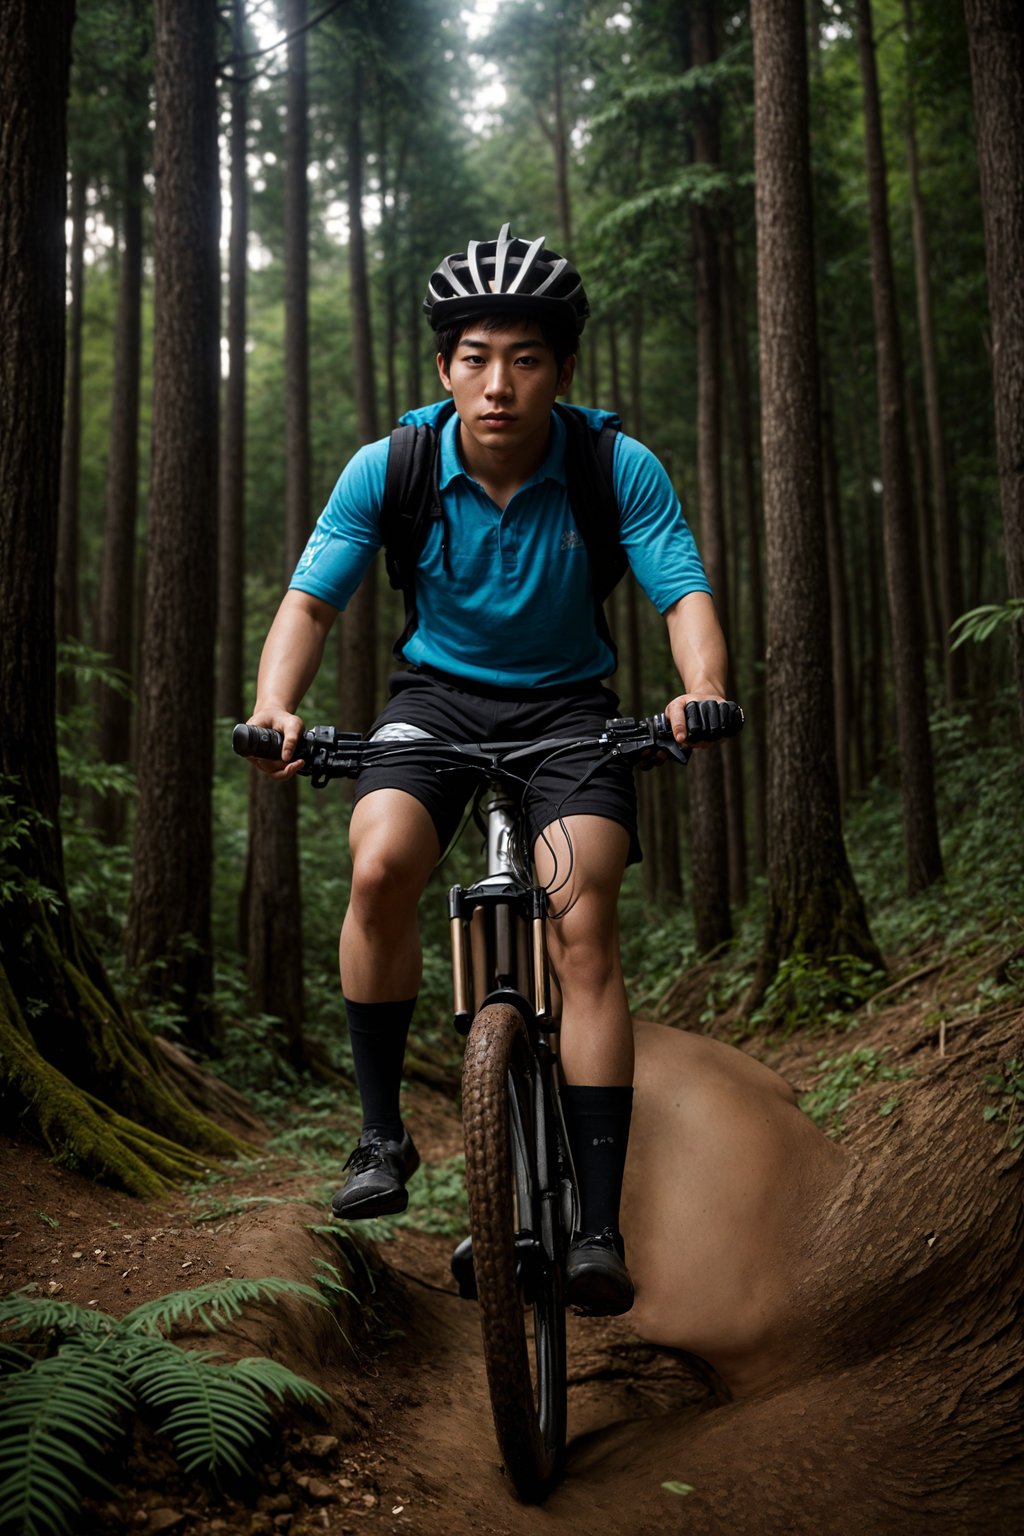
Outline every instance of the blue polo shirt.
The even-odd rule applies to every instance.
[[[452,414],[440,432],[440,486],[445,517],[432,525],[416,572],[417,628],[404,646],[405,660],[494,687],[554,686],[607,677],[614,669],[614,656],[596,631],[589,557],[569,506],[565,474],[565,426],[554,414],[548,454],[537,471],[501,510],[463,467],[458,453],[458,417]],[[690,591],[711,592],[697,549],[668,476],[654,455],[640,443],[619,432],[612,461],[622,543],[642,589],[661,613]],[[298,563],[290,585],[343,610],[382,543],[379,526],[389,444],[387,438],[360,449],[344,469]],[[408,413],[402,421],[432,421],[443,407],[436,405]],[[610,412],[587,411],[596,425],[610,418]]]

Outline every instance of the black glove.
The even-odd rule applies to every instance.
[[[686,703],[684,712],[687,734],[687,745],[703,742],[712,742],[737,735],[743,727],[744,715],[740,706],[730,701],[703,700]]]

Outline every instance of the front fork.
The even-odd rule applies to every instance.
[[[571,1155],[559,1098],[558,1020],[553,1011],[546,941],[547,896],[542,887],[526,884],[517,877],[511,852],[513,822],[509,803],[495,796],[488,814],[488,875],[468,888],[452,887],[449,898],[455,1029],[466,1036],[477,1013],[488,1004],[505,1002],[517,1008],[526,1023],[536,1069],[532,1075],[532,1129],[535,1176],[531,1230],[520,1232],[521,1274],[528,1275],[530,1249],[539,1261],[538,1242],[547,1262],[562,1262],[569,1237],[575,1228],[578,1209]]]

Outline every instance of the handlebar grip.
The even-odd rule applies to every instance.
[[[283,743],[283,734],[269,728],[237,723],[232,732],[232,748],[235,753],[242,756],[275,760],[280,759]]]

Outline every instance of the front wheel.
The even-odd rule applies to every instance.
[[[563,1281],[556,1196],[543,1202],[537,1175],[535,1064],[523,1020],[515,1007],[498,1003],[480,1010],[468,1036],[463,1072],[463,1113],[470,1219],[485,1361],[497,1441],[518,1496],[527,1501],[542,1500],[555,1475],[566,1443],[566,1359]]]

